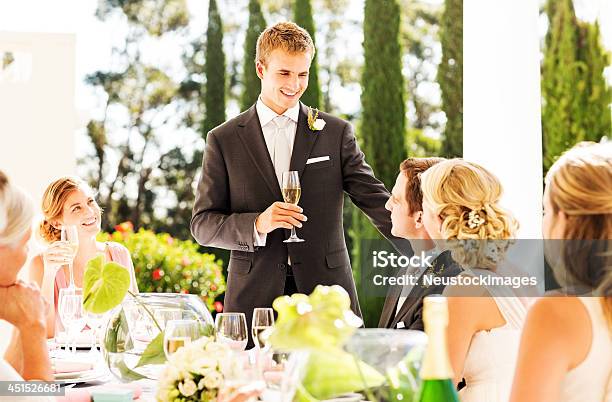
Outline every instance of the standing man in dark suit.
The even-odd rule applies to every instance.
[[[423,286],[423,275],[448,276],[456,276],[461,272],[461,268],[452,258],[448,250],[444,251],[438,250],[425,228],[422,221],[422,194],[420,186],[420,175],[430,167],[444,160],[443,158],[410,158],[402,162],[391,197],[385,207],[390,211],[393,224],[392,234],[409,240],[415,255],[423,253],[433,259],[430,267],[415,268],[409,267],[407,271],[400,271],[401,275],[409,275],[418,279],[417,286],[395,286],[390,288],[387,295],[379,323],[380,328],[400,328],[420,330],[424,330],[423,320],[423,298],[429,295],[442,293],[444,286]]]
[[[352,310],[361,315],[342,226],[343,197],[344,191],[387,238],[392,238],[390,214],[384,206],[390,195],[381,182],[375,178],[356,142],[351,125],[342,119],[312,109],[298,102],[308,84],[308,73],[315,50],[312,40],[307,31],[288,21],[268,28],[258,38],[256,54],[256,72],[261,80],[261,93],[257,103],[245,112],[210,131],[207,140],[191,223],[191,231],[195,239],[203,245],[231,250],[227,288],[225,296],[225,311],[244,312],[249,321],[254,307],[269,307],[277,296],[298,292],[309,294],[317,284],[327,285],[338,284],[350,294]],[[298,171],[302,191],[298,206],[282,202],[281,177],[284,171]],[[292,226],[296,226],[298,236],[306,241],[299,243],[284,243]]]

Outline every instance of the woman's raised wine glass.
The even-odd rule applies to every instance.
[[[288,171],[282,173],[282,191],[284,202],[292,204],[297,205],[299,201],[301,193],[301,188],[300,184],[298,171]],[[304,239],[298,238],[294,226],[291,229],[291,236],[287,239],[283,241],[288,243],[292,242],[304,242]]]
[[[68,263],[69,269],[70,279],[69,288],[73,289],[76,287],[74,281],[73,262],[78,250],[79,245],[78,234],[76,226],[72,225],[63,225],[61,228],[61,241],[66,243],[67,246],[70,250],[70,262]]]

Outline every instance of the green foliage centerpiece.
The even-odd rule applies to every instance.
[[[212,319],[201,300],[196,295],[172,294],[135,294],[129,291],[130,277],[128,270],[115,262],[105,262],[104,256],[100,255],[87,262],[83,282],[84,310],[98,314],[110,313],[110,318],[104,335],[103,348],[105,360],[112,373],[122,380],[127,381],[156,377],[159,370],[152,368],[166,363],[163,347],[164,332],[157,313],[170,312],[175,313],[181,318],[187,317],[202,322],[201,335],[210,335],[212,327]],[[137,323],[141,327],[146,327],[144,340],[142,333],[138,337],[134,334]]]
[[[420,356],[413,354],[406,357],[400,355],[398,360],[403,359],[401,364],[391,368],[385,368],[383,372],[364,361],[351,345],[351,339],[363,321],[351,311],[349,294],[340,286],[324,286],[318,285],[310,296],[300,294],[278,297],[272,305],[278,313],[278,318],[269,339],[269,344],[276,350],[308,350],[309,356],[301,383],[297,389],[295,400],[302,402],[310,402],[332,398],[348,393],[363,392],[370,401],[381,399],[410,401],[416,390],[416,369],[408,367],[404,362],[418,360]],[[379,348],[375,347],[375,354],[384,353],[387,346],[381,343]],[[403,351],[399,347],[394,353],[399,354]]]

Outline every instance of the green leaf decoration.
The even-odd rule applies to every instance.
[[[356,359],[350,354],[340,349],[333,349],[324,350],[311,352],[302,384],[311,396],[318,399],[328,399],[343,394],[351,392],[358,392],[367,388],[378,387],[385,383],[385,377],[371,366],[362,361]]]
[[[147,346],[145,350],[141,356],[136,366],[137,367],[141,367],[145,365],[152,364],[162,364],[166,362],[166,357],[163,349],[163,345],[164,333],[160,332]]]
[[[128,270],[124,267],[114,262],[104,263],[104,257],[100,255],[94,258],[87,263],[84,275],[83,282],[84,307],[87,311],[98,314],[105,313],[121,303],[125,296],[129,288],[130,282],[130,276]]]
[[[122,379],[126,380],[135,381],[142,379],[151,379],[148,377],[140,374],[128,368],[125,362],[123,360],[115,365],[115,366],[120,372],[122,376]]]

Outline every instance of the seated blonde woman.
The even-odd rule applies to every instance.
[[[124,246],[113,242],[98,242],[95,237],[101,232],[101,215],[102,211],[95,199],[93,190],[83,181],[74,177],[63,177],[50,184],[43,195],[42,206],[44,220],[40,225],[39,234],[49,245],[46,251],[41,255],[36,256],[32,261],[30,269],[30,278],[41,286],[43,296],[55,307],[50,309],[47,315],[47,331],[49,337],[53,337],[56,330],[62,330],[60,319],[56,319],[58,302],[59,290],[69,286],[70,276],[68,265],[70,258],[70,250],[65,242],[61,241],[61,227],[67,225],[72,225],[77,227],[79,247],[73,262],[73,271],[74,281],[76,288],[82,288],[85,267],[88,261],[100,254],[104,255],[107,261],[115,261],[130,271],[132,292],[138,292],[134,269],[129,252]]]
[[[479,165],[458,159],[454,159],[436,164],[423,173],[421,178],[423,197],[423,222],[429,234],[441,249],[449,248],[455,261],[466,270],[456,278],[479,277],[489,278],[515,274],[502,272],[501,268],[505,252],[518,226],[514,218],[499,205],[502,192],[501,184],[495,176]],[[476,284],[449,284],[442,294],[448,297],[449,313],[448,337],[450,359],[457,384],[464,377],[466,386],[459,393],[462,402],[506,402],[510,394],[511,384],[526,307],[509,288]],[[495,252],[488,252],[488,246],[495,246]]]
[[[552,166],[547,175],[544,202],[543,236],[546,240],[546,258],[562,288],[563,297],[547,296],[537,301],[529,312],[521,342],[518,362],[510,402],[612,402],[612,246],[612,144],[584,144],[576,146],[566,153]]]
[[[31,236],[32,221],[34,214],[34,208],[30,199],[19,189],[10,183],[4,173],[0,171],[0,301],[0,319],[5,320],[16,328],[13,338],[4,358],[0,360],[0,381],[42,380],[49,381],[53,380],[46,340],[45,302],[37,286],[18,280],[17,276],[26,261],[28,252],[28,242]],[[11,397],[11,401],[28,399]],[[36,400],[48,400],[40,397]]]

